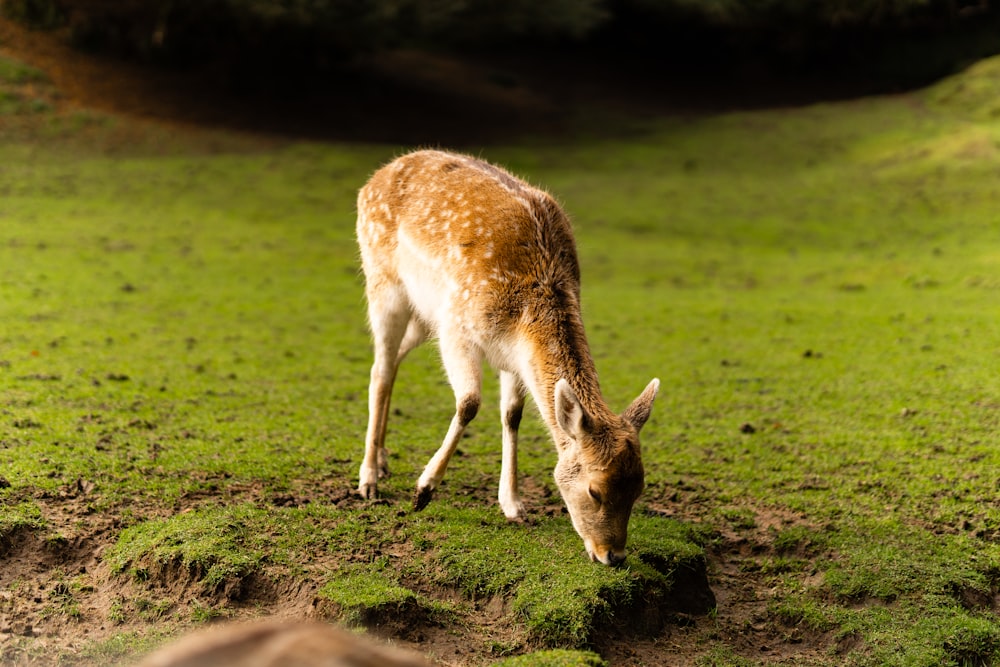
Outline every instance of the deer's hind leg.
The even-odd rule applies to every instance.
[[[369,417],[365,445],[365,454],[359,473],[359,495],[371,499],[377,497],[377,480],[388,475],[388,456],[385,446],[385,440],[392,389],[400,363],[406,354],[426,338],[426,329],[413,313],[411,305],[401,289],[384,289],[378,292],[368,289],[369,320],[373,338],[374,354],[369,390]]]

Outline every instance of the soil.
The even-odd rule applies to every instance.
[[[728,106],[732,97],[712,94],[681,105],[677,88],[646,96],[634,94],[640,82],[605,71],[571,78],[554,63],[528,69],[523,62],[460,62],[420,53],[404,52],[374,56],[345,74],[345,86],[338,94],[267,96],[238,95],[218,88],[214,69],[182,72],[155,69],[71,50],[57,33],[35,32],[0,18],[0,53],[40,68],[51,78],[59,112],[94,108],[180,133],[196,133],[206,126],[253,133],[251,142],[297,137],[459,145],[480,144],[524,133],[559,133],[572,107],[585,99],[641,113],[661,113],[666,109]],[[123,527],[116,513],[96,511],[88,500],[89,485],[82,480],[51,497],[36,498],[49,522],[48,531],[19,530],[0,539],[0,665],[105,664],[110,656],[81,657],[81,648],[123,633],[160,633],[161,637],[185,630],[172,616],[173,607],[138,598],[132,581],[110,571],[100,555]],[[775,554],[774,530],[803,523],[803,518],[758,507],[746,508],[754,519],[720,533],[708,551],[708,583],[718,611],[671,609],[664,616],[666,623],[636,623],[644,632],[616,626],[599,631],[593,647],[613,665],[690,665],[721,643],[745,658],[770,664],[798,664],[827,657],[838,648],[834,638],[783,624],[771,612],[773,582],[760,565]],[[413,611],[369,619],[369,630],[448,665],[480,665],[500,660],[496,647],[519,645],[519,629],[510,625],[503,600],[483,600],[479,618],[459,633]],[[215,593],[236,618],[328,618],[335,612],[317,600],[318,581],[275,571],[234,583]],[[716,521],[690,491],[650,489],[645,496],[647,511],[696,523]],[[158,600],[189,600],[200,595],[189,571],[168,567],[154,574]],[[335,489],[298,490],[288,498],[263,498],[259,489],[226,489],[262,503],[319,502],[360,502]],[[704,573],[694,575],[687,588],[705,600]],[[166,511],[160,507],[132,508],[132,516],[154,517]],[[559,512],[548,498],[526,497],[528,505]],[[455,598],[455,591],[426,589],[419,592],[441,599]],[[491,498],[492,489],[481,489],[478,496]],[[190,497],[191,507],[206,500]]]
[[[272,618],[335,620],[338,611],[316,596],[321,582],[301,574],[294,576],[276,570],[233,582],[206,596],[194,573],[168,564],[140,585],[110,570],[100,556],[122,528],[117,515],[92,511],[85,484],[78,484],[51,498],[37,499],[50,523],[49,531],[21,530],[5,537],[0,545],[4,590],[0,592],[0,665],[106,664],[109,656],[81,656],[81,651],[94,642],[129,633],[170,636],[188,628],[172,614],[179,606],[174,601],[202,600],[206,609],[224,604],[229,620]],[[781,512],[757,510],[751,528],[722,532],[708,552],[708,587],[718,607],[713,614],[702,608],[679,610],[676,599],[669,609],[633,609],[622,624],[597,631],[592,647],[614,666],[693,665],[715,645],[725,645],[742,657],[770,664],[796,665],[828,658],[838,647],[834,638],[781,623],[769,610],[775,591],[760,565],[776,554],[772,540],[776,530],[803,523],[800,517]],[[497,647],[523,646],[524,636],[511,622],[503,599],[485,599],[476,604],[479,616],[459,632],[428,617],[422,608],[397,609],[365,619],[368,631],[398,645],[421,652],[443,665],[486,665],[501,658]],[[317,490],[316,498],[297,490],[291,502],[363,502],[340,490]],[[706,519],[696,511],[677,514],[679,503],[663,504],[649,498],[646,511],[696,522]],[[457,591],[406,581],[407,586],[432,599],[457,602]],[[705,600],[704,574],[694,573],[690,581],[681,582]],[[282,503],[290,498],[263,498],[258,490],[247,488],[240,500]],[[162,508],[132,509],[137,517],[164,514]],[[546,513],[545,498],[526,498],[528,504]],[[313,562],[309,571],[321,572],[336,565]],[[205,498],[190,498],[190,507],[203,503]],[[482,488],[478,494],[489,498],[493,489]]]

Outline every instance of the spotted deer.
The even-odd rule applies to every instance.
[[[655,378],[621,416],[611,412],[602,396],[580,313],[580,272],[573,233],[567,216],[551,196],[491,164],[463,155],[429,149],[406,154],[378,170],[359,192],[357,228],[374,350],[369,393],[369,418],[358,492],[367,499],[376,497],[378,479],[388,474],[385,439],[392,387],[402,358],[430,335],[438,339],[441,358],[456,399],[456,410],[443,443],[420,474],[413,502],[417,510],[426,506],[440,481],[464,431],[480,407],[483,358],[499,371],[502,435],[499,505],[510,521],[525,517],[517,480],[517,436],[526,393],[530,393],[554,441],[559,458],[553,475],[590,559],[613,566],[624,560],[630,510],[645,484],[638,434],[648,418],[660,382]]]

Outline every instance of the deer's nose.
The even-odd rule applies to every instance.
[[[625,548],[615,548],[606,544],[592,545],[588,543],[587,548],[588,555],[593,562],[601,563],[610,566],[617,566],[624,562],[626,558],[626,552]]]

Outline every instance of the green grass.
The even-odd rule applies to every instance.
[[[388,570],[388,558],[381,558],[374,564],[350,568],[340,572],[323,586],[318,593],[319,598],[332,602],[337,608],[338,616],[345,622],[352,624],[362,624],[384,615],[397,615],[402,613],[419,614],[431,605],[424,597],[401,585],[397,573]]]
[[[601,659],[598,655],[588,652],[561,650],[549,650],[536,652],[529,655],[511,658],[497,663],[495,667],[604,667],[607,663]]]
[[[774,624],[856,639],[826,664],[986,665],[1000,658],[1000,631],[992,601],[1000,584],[1000,455],[995,445],[1000,424],[1000,254],[996,181],[1000,168],[1000,120],[992,108],[1000,70],[991,60],[926,92],[803,108],[635,123],[620,138],[585,132],[571,145],[537,140],[481,152],[555,192],[575,219],[584,277],[584,315],[606,396],[619,409],[655,375],[664,385],[642,439],[648,484],[632,522],[629,568],[612,570],[588,563],[566,516],[538,514],[528,526],[506,524],[493,499],[499,467],[496,381],[488,377],[485,405],[431,506],[418,515],[408,511],[412,485],[450,420],[453,402],[432,348],[416,351],[400,372],[389,437],[393,475],[380,486],[385,504],[345,500],[360,465],[370,356],[353,234],[353,194],[378,165],[403,149],[395,146],[307,145],[213,154],[187,150],[106,154],[56,142],[0,143],[0,467],[9,485],[0,490],[0,532],[48,529],[47,502],[75,488],[89,511],[120,514],[123,527],[103,560],[141,592],[163,568],[179,567],[201,587],[192,618],[226,611],[225,592],[249,577],[310,578],[345,621],[400,607],[461,630],[488,600],[502,600],[504,622],[518,631],[513,650],[588,647],[597,628],[646,600],[669,600],[677,568],[704,560],[704,547],[722,533],[764,531],[761,515],[778,510],[796,521],[772,532],[772,552],[760,565]],[[523,424],[521,469],[537,488],[554,494],[552,445],[536,417]],[[738,647],[714,641],[698,657],[705,664],[754,664]],[[664,510],[684,510],[687,524],[657,516]],[[119,606],[116,619],[139,614]]]
[[[0,83],[17,85],[35,83],[44,83],[48,81],[47,77],[44,73],[37,69],[15,60],[8,58],[0,58]]]
[[[21,529],[42,529],[46,524],[40,507],[32,502],[20,502],[12,501],[0,506],[0,538],[5,537]]]
[[[134,578],[144,580],[150,577],[150,567],[164,567],[177,564],[208,589],[213,590],[229,581],[236,580],[260,568],[264,557],[260,543],[267,535],[257,532],[259,521],[254,521],[260,511],[251,505],[198,510],[178,515],[170,519],[143,523],[124,530],[111,553],[104,557],[116,574],[128,570]],[[150,554],[156,554],[153,563],[146,564]]]
[[[52,110],[51,96],[52,90],[47,78],[41,71],[17,61],[0,57],[0,119],[16,116],[29,116],[43,114]]]
[[[477,507],[435,506],[400,523],[397,508],[382,505],[355,511],[310,504],[303,508],[267,508],[250,503],[197,509],[165,519],[142,522],[124,530],[103,559],[115,573],[127,577],[140,586],[149,581],[195,581],[206,596],[239,587],[245,578],[259,572],[321,576],[324,582],[317,597],[333,604],[332,614],[348,624],[367,624],[405,617],[440,623],[475,614],[475,602],[497,597],[511,599],[508,621],[526,628],[527,640],[549,645],[577,647],[587,645],[596,626],[629,609],[638,598],[665,603],[674,585],[673,575],[678,567],[696,568],[703,556],[694,534],[685,526],[665,519],[637,517],[632,544],[636,562],[623,569],[596,568],[581,555],[577,537],[565,522],[549,522],[529,530],[509,526],[501,516]],[[317,569],[304,564],[318,552],[345,553],[349,562]],[[467,602],[457,606],[449,599],[455,591]]]
[[[92,660],[97,664],[126,664],[135,656],[150,652],[164,641],[165,637],[154,628],[142,633],[136,632],[117,633],[107,640],[88,642],[74,655],[65,655],[65,661],[70,663],[82,657]]]

